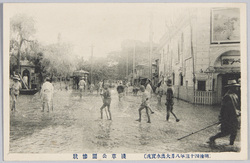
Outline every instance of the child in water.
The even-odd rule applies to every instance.
[[[108,85],[104,85],[104,90],[101,95],[103,100],[103,104],[101,108],[100,109],[101,115],[101,119],[103,119],[103,110],[106,106],[108,108],[109,118],[109,120],[112,120],[110,109],[111,99],[111,94],[109,88],[108,90]]]
[[[146,111],[146,112],[148,119],[147,123],[151,123],[149,113],[148,113],[150,109],[151,113],[153,113],[150,108],[148,103],[149,95],[147,92],[146,90],[145,92],[145,87],[143,86],[141,86],[140,89],[142,92],[142,102],[138,111],[139,111],[139,119],[137,121],[141,122],[141,112],[145,107]]]

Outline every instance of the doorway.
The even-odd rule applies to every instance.
[[[29,70],[25,69],[22,73],[22,76],[23,80],[25,75],[27,77],[26,81],[27,79],[27,83],[26,83],[28,88],[30,88],[30,74]],[[26,88],[24,84],[22,84],[22,87],[25,89]],[[25,81],[24,80],[24,82],[25,82]]]

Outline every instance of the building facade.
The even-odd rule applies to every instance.
[[[216,104],[220,104],[221,99],[226,91],[224,87],[227,83],[228,79],[234,79],[237,81],[241,78],[240,61],[240,20],[239,8],[198,8],[194,9],[183,10],[168,29],[169,29],[160,41],[160,45],[155,53],[160,53],[159,66],[159,76],[172,79],[173,85],[176,91],[175,96],[180,99],[197,104],[207,104],[211,105]]]

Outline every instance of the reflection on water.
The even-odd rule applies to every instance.
[[[17,108],[18,112],[11,112],[10,117],[10,151],[14,153],[63,153],[81,152],[92,153],[113,153],[134,152],[138,153],[147,152],[162,152],[166,151],[177,152],[188,152],[197,151],[201,152],[220,151],[228,151],[220,147],[212,149],[206,146],[199,146],[202,142],[206,141],[211,134],[217,132],[217,128],[212,128],[191,136],[178,142],[177,138],[204,127],[216,120],[219,113],[219,109],[207,107],[208,106],[200,107],[180,101],[175,101],[175,111],[182,121],[176,123],[173,116],[168,123],[165,119],[166,113],[164,102],[162,100],[162,107],[157,109],[157,100],[151,102],[152,108],[155,113],[150,115],[152,122],[151,124],[146,123],[147,119],[145,109],[142,114],[142,122],[135,121],[138,117],[138,109],[140,105],[140,97],[131,96],[127,96],[124,101],[119,102],[117,94],[112,95],[111,111],[113,118],[112,122],[106,119],[100,120],[100,109],[102,102],[100,95],[85,95],[81,100],[77,91],[55,91],[54,99],[54,110],[50,112],[41,112],[41,108],[42,104],[39,96],[19,96]],[[220,139],[228,144],[228,138]],[[236,147],[239,143],[239,135],[236,141]]]
[[[101,146],[105,147],[109,146],[109,142],[111,141],[110,136],[110,132],[112,124],[112,121],[100,121],[98,125],[98,129],[96,138],[98,139],[97,142],[98,145]]]
[[[151,125],[149,124],[145,124],[147,125],[139,123],[138,131],[140,135],[139,140],[139,141],[141,145],[146,145],[150,143],[150,141],[153,141],[151,140],[150,139],[150,135],[149,137],[151,129]]]
[[[42,111],[41,113],[42,103],[42,102],[40,98],[38,93],[32,96],[30,95],[20,95],[18,99],[17,107],[17,111],[10,111],[10,141],[15,140],[25,136],[32,135],[35,131],[39,131],[50,126],[63,125],[67,125],[68,126],[73,125],[74,118],[70,117],[70,116],[67,112],[68,109],[63,109],[59,106],[62,102],[60,98],[58,98],[54,99],[54,110],[49,112],[48,113],[46,108],[43,113]],[[65,104],[69,104],[69,100],[68,96],[64,95],[64,98],[63,103]],[[62,90],[61,94],[65,94]],[[67,123],[64,122],[67,120]]]

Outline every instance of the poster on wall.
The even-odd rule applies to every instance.
[[[225,43],[240,42],[240,9],[238,8],[221,8],[219,9],[212,9],[211,30],[211,42],[214,43]]]

